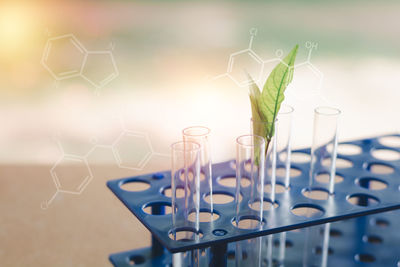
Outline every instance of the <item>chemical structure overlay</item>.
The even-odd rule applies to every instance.
[[[257,28],[250,28],[250,40],[247,48],[230,54],[227,69],[225,73],[213,77],[209,80],[215,80],[226,77],[233,81],[238,87],[246,87],[254,82],[255,83],[259,83],[263,77],[263,73],[267,70],[272,70],[274,66],[280,63],[287,65],[283,60],[283,50],[281,49],[276,50],[275,54],[276,58],[263,59],[252,49],[254,38],[257,34]],[[288,89],[293,88],[287,91],[293,91],[293,95],[299,100],[303,100],[313,96],[314,95],[320,95],[323,79],[323,74],[311,61],[312,54],[314,50],[318,49],[318,43],[309,41],[305,42],[305,47],[308,51],[307,56],[305,61],[298,63],[294,65],[291,72],[297,72],[293,77],[293,81],[289,85]],[[246,74],[246,73],[250,74],[251,78]]]
[[[112,51],[114,45],[112,44],[110,50],[104,50],[88,51],[85,47],[72,33],[60,36],[49,38],[46,43],[41,62],[42,66],[46,69],[58,84],[59,81],[76,77],[80,77],[96,88],[96,92],[116,78],[119,74]],[[102,69],[98,69],[100,65]]]
[[[129,130],[126,129],[124,121],[120,120],[122,130],[119,136],[110,144],[101,144],[97,143],[98,137],[91,137],[92,148],[83,155],[79,155],[66,153],[61,141],[57,138],[54,138],[62,155],[55,163],[50,170],[51,177],[56,188],[56,192],[47,200],[41,203],[41,208],[44,210],[50,206],[59,193],[63,193],[76,195],[80,195],[94,178],[91,167],[87,159],[93,154],[95,150],[101,148],[109,150],[112,154],[118,167],[124,169],[137,170],[139,171],[144,169],[153,156],[170,157],[170,154],[161,153],[154,151],[149,137],[147,133]],[[72,164],[74,167],[74,174],[71,176],[70,168]]]
[[[294,75],[293,80],[288,86],[288,92],[292,93],[294,98],[299,101],[303,101],[314,96],[324,98],[321,93],[321,91],[324,75],[311,61],[313,51],[318,49],[318,43],[309,41],[305,42],[305,47],[308,51],[307,56],[305,61],[298,63],[294,65],[294,70],[296,74]]]

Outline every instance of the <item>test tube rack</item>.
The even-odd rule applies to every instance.
[[[378,141],[382,136],[342,143],[359,147],[361,152],[354,155],[346,155],[338,152],[338,161],[344,161],[350,164],[343,169],[339,163],[336,169],[337,175],[343,177],[343,181],[335,185],[335,194],[327,199],[311,199],[306,197],[304,192],[309,189],[309,162],[297,163],[292,163],[291,168],[299,175],[291,176],[289,189],[276,195],[276,208],[264,211],[263,218],[263,224],[261,229],[240,229],[234,226],[234,199],[235,188],[225,186],[219,182],[229,177],[235,177],[235,161],[229,161],[213,165],[213,196],[223,195],[233,200],[228,203],[220,204],[214,203],[214,211],[219,218],[212,222],[200,222],[200,232],[201,238],[197,240],[186,240],[176,241],[170,238],[172,231],[190,231],[194,229],[189,222],[180,222],[184,227],[177,229],[172,229],[172,221],[171,214],[166,214],[165,210],[171,206],[171,199],[163,193],[170,187],[171,178],[169,171],[108,181],[107,185],[110,189],[152,234],[153,244],[151,248],[114,254],[110,255],[110,261],[116,266],[128,266],[133,261],[138,266],[168,266],[171,262],[171,253],[183,252],[195,249],[211,248],[211,264],[217,266],[221,264],[229,264],[229,243],[267,235],[296,230],[302,228],[393,210],[400,208],[399,190],[400,182],[400,160],[391,161],[378,159],[372,156],[372,151],[382,149],[400,152],[400,148],[394,148],[383,145]],[[150,186],[147,190],[139,192],[131,192],[120,188],[124,183],[145,182]],[[312,216],[297,216],[294,211],[302,208],[311,208],[316,211]],[[314,181],[312,190],[326,191],[325,185],[318,186],[320,182]],[[246,192],[242,192],[241,204],[246,209],[248,201]],[[380,191],[370,187],[371,182],[378,182],[384,185]],[[291,152],[295,154],[310,154],[310,149],[302,149]],[[389,234],[387,238],[388,242],[395,239],[399,242],[400,238]],[[209,205],[205,200],[208,192],[204,192],[202,207]],[[277,184],[282,186],[284,177],[277,176]],[[383,169],[385,173],[373,173],[376,167]],[[358,249],[360,244],[354,240],[351,245]],[[269,193],[265,192],[265,201],[269,202]],[[359,230],[351,232],[357,236]],[[368,218],[359,218],[356,220],[368,220]],[[349,223],[347,227],[357,228]],[[291,260],[289,253],[286,260]],[[202,181],[204,187],[207,181]],[[151,212],[145,212],[151,207]],[[330,257],[331,262],[336,257]],[[292,231],[289,236],[294,235]]]

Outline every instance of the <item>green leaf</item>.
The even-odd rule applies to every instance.
[[[253,120],[259,118],[266,122],[274,122],[278,114],[281,104],[284,99],[284,93],[289,83],[292,81],[293,77],[294,64],[298,50],[298,45],[296,45],[286,57],[273,69],[266,82],[260,95],[254,92],[253,85],[250,89],[250,99],[252,103],[252,111],[257,105],[258,113],[258,117],[255,118],[253,113]],[[270,123],[265,131],[263,136],[269,141],[271,140],[274,134],[274,123]]]
[[[264,137],[265,135],[264,128],[263,130],[261,126],[260,128],[261,123],[255,123],[258,121],[264,121],[264,117],[262,113],[260,113],[260,108],[259,106],[261,98],[261,94],[260,90],[256,84],[250,76],[249,74],[248,76],[249,80],[251,81],[250,90],[249,94],[252,112],[253,126],[253,134],[259,135]]]
[[[248,78],[251,82],[249,94],[252,112],[253,126],[253,134],[256,135],[260,136],[265,138],[265,130],[261,123],[257,123],[257,121],[264,121],[264,116],[260,112],[259,104],[261,99],[261,93],[259,88],[249,74],[247,74]],[[259,163],[259,157],[258,159],[259,151],[257,146],[254,152],[256,165],[260,164]]]

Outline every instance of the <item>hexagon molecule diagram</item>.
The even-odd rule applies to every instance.
[[[252,48],[253,40],[257,33],[257,29],[253,27],[250,31],[250,39],[249,44],[247,48],[236,52],[230,55],[227,69],[226,73],[215,76],[210,80],[215,80],[223,77],[227,77],[237,84],[240,87],[245,87],[253,83],[253,82],[257,83],[261,80],[266,66],[271,64],[275,64],[281,61],[282,51],[278,50],[275,58],[264,60],[257,55]],[[249,74],[251,78],[249,78],[247,74]]]
[[[237,52],[230,55],[230,60],[229,60],[227,72],[230,78],[239,86],[244,86],[249,85],[252,81],[247,77],[246,72],[250,74],[256,81],[260,80],[263,70],[263,62],[256,53],[249,49]]]
[[[66,155],[58,161],[52,168],[50,172],[58,192],[68,193],[73,194],[80,194],[85,188],[89,183],[93,177],[91,170],[85,158],[70,155]],[[71,174],[71,166],[75,167],[74,168],[74,172]]]
[[[44,67],[53,77],[57,81],[58,81],[79,76],[87,81],[97,89],[101,88],[117,77],[119,74],[112,51],[106,50],[88,51],[78,39],[72,34],[69,34],[56,37],[49,38],[46,44],[42,58],[41,63]]]
[[[146,134],[128,131],[124,131],[115,141],[112,146],[112,149],[116,160],[119,167],[129,169],[138,170],[142,170],[150,159],[153,153],[153,150],[149,138]]]
[[[57,81],[78,76],[81,74],[82,66],[84,61],[86,57],[87,51],[84,47],[75,36],[71,34],[66,34],[68,35],[64,35],[48,39],[45,48],[42,58],[41,63],[44,67],[53,77]]]

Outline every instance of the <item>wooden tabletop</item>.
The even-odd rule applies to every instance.
[[[117,166],[91,165],[93,178],[86,188],[78,195],[59,192],[53,202],[45,209],[41,209],[41,203],[49,199],[57,191],[50,172],[52,165],[0,165],[0,266],[110,266],[108,259],[109,254],[148,246],[150,245],[150,234],[113,194],[106,186],[107,180],[168,169],[167,163],[162,166],[149,163],[145,170],[141,171],[122,169]],[[76,178],[77,166],[72,165],[67,168],[67,174]]]

